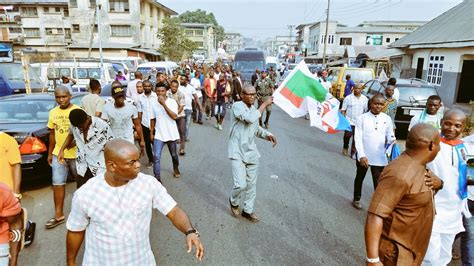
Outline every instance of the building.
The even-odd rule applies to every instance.
[[[417,29],[427,23],[427,21],[365,21],[360,24],[356,26],[359,27],[379,27],[396,29],[400,29],[404,30],[413,31]]]
[[[101,6],[97,14],[96,9],[96,0],[70,0],[69,4],[71,27],[71,33],[73,42],[69,47],[71,55],[82,57],[86,57],[91,44],[93,50],[92,57],[98,57],[99,49],[99,30],[104,56],[135,56],[154,61],[158,60],[160,55],[157,50],[160,45],[160,41],[157,35],[159,29],[163,24],[163,19],[172,15],[177,15],[177,13],[169,8],[153,0],[97,0],[97,3]],[[100,30],[97,24],[97,16],[99,16],[100,24]]]
[[[299,51],[305,52],[306,50],[310,48],[311,44],[310,45],[309,35],[311,26],[315,24],[316,23],[308,23],[304,24],[301,24],[296,27],[296,32],[297,30],[296,37],[297,46],[296,50]]]
[[[0,9],[0,21],[1,27],[0,34],[2,41],[9,41],[13,42],[15,51],[23,48],[30,47],[40,52],[55,53],[67,52],[67,44],[71,43],[71,28],[68,4],[68,0],[43,0],[39,1],[35,0],[3,0]]]
[[[243,38],[241,34],[240,33],[236,33],[228,32],[229,33],[225,33],[225,35],[223,43],[223,47],[226,52],[230,55],[235,55],[236,52],[242,49],[243,49]]]
[[[195,23],[181,23],[181,27],[185,30],[185,36],[189,39],[195,42],[199,47],[193,52],[196,54],[203,55],[207,58],[211,58],[211,57],[215,56],[217,47],[217,41],[215,31],[215,26],[213,24]]]
[[[275,56],[279,54],[294,53],[296,49],[297,45],[297,37],[295,36],[277,36],[267,39],[265,46],[268,55],[272,55]]]
[[[419,78],[427,81],[437,86],[438,92],[446,106],[451,106],[456,103],[467,103],[474,100],[474,92],[472,84],[474,83],[474,22],[473,18],[474,0],[464,0],[463,2],[442,14],[417,30],[392,44],[391,47],[403,50],[404,54],[402,60],[401,78]]]

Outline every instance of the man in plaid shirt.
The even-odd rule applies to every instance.
[[[177,204],[155,177],[140,173],[140,153],[134,145],[124,140],[113,139],[105,147],[106,173],[97,175],[75,192],[69,217],[67,223],[67,265],[75,265],[76,257],[85,236],[86,240],[85,254],[83,260],[83,265],[152,265],[156,264],[150,245],[149,237],[152,212],[153,208],[157,209],[171,220],[175,227],[186,235],[188,254],[194,245],[196,249],[196,256],[200,261],[204,255],[204,248],[200,241],[198,232],[194,229],[188,216]]]

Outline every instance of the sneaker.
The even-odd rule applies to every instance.
[[[219,124],[215,124],[217,125],[213,126],[217,129],[219,129]]]
[[[348,149],[347,148],[343,148],[342,153],[342,155],[347,156],[349,155]]]
[[[246,218],[250,221],[254,223],[260,222],[259,221],[259,220],[257,216],[256,217],[255,213],[250,213],[250,214],[243,211],[242,213],[242,217]]]
[[[362,207],[360,201],[361,200],[354,200],[352,203],[353,207],[359,210],[363,208]]]
[[[207,115],[205,118],[205,120],[209,120],[210,119]]]
[[[173,176],[176,178],[179,178],[181,175],[179,169],[175,169],[174,172]]]
[[[31,221],[27,221],[27,223],[25,231],[25,239],[24,246],[27,247],[31,245],[33,243],[35,235],[36,223]]]
[[[204,123],[202,121],[198,121],[198,124],[202,125]]]
[[[222,126],[220,124],[218,127],[219,130],[223,130]]]
[[[231,210],[231,212],[232,216],[237,217],[238,217],[240,213],[239,212],[239,206],[236,206],[232,205],[232,203],[229,197],[229,202]]]

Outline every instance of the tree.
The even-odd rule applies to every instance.
[[[197,49],[198,45],[193,41],[189,40],[185,35],[184,30],[181,28],[179,19],[175,18],[164,18],[163,21],[163,27],[159,29],[158,33],[158,37],[162,42],[160,46],[159,51],[166,57],[173,61],[180,61],[186,58],[191,56],[193,51]]]
[[[179,16],[180,21],[184,23],[202,23],[211,24],[215,26],[216,37],[217,41],[223,41],[224,39],[224,28],[218,24],[217,20],[212,12],[208,13],[204,10],[198,9],[194,11],[187,11],[183,13]]]

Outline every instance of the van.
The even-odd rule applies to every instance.
[[[23,68],[21,63],[0,63],[0,96],[4,96],[13,94],[26,93],[25,82]],[[46,89],[44,84],[41,80],[38,74],[34,69],[30,67],[29,70],[29,76],[31,91],[34,92],[41,92]]]
[[[351,74],[351,79],[356,83],[365,83],[375,78],[375,75],[373,69],[365,68],[360,68],[338,67],[331,67],[329,71],[330,73],[332,88],[331,92],[333,95],[335,97],[341,101],[344,99],[344,91],[346,83],[346,79],[345,78],[347,74]]]
[[[129,71],[133,72],[137,71],[138,66],[146,62],[147,61],[139,57],[106,57],[106,59],[108,59],[112,61],[119,61],[125,63],[127,66]]]
[[[280,64],[277,58],[278,57],[267,56],[266,59],[266,69],[269,70],[271,68],[276,71],[276,70],[280,69]]]
[[[172,76],[172,74],[173,70],[177,69],[178,65],[174,62],[170,61],[161,61],[157,62],[149,62],[141,64],[138,66],[137,71],[140,71],[143,75],[144,80],[148,79],[151,75],[151,80],[154,81],[156,80],[156,75],[159,71],[160,72],[167,74],[168,76]]]
[[[49,90],[54,90],[54,83],[59,84],[61,76],[67,76],[76,80],[76,84],[72,86],[73,91],[87,91],[88,86],[91,78],[98,80],[102,86],[113,82],[116,77],[116,72],[112,64],[113,63],[103,62],[103,68],[100,67],[100,61],[91,60],[89,61],[66,61],[50,63],[35,63],[30,65],[37,69],[40,74],[41,80],[47,85]]]
[[[266,65],[264,52],[259,50],[249,50],[245,50],[237,51],[234,58],[233,69],[240,72],[241,76],[242,82],[246,83],[250,83],[252,75],[254,74],[256,69],[260,69],[261,70],[265,69]]]

